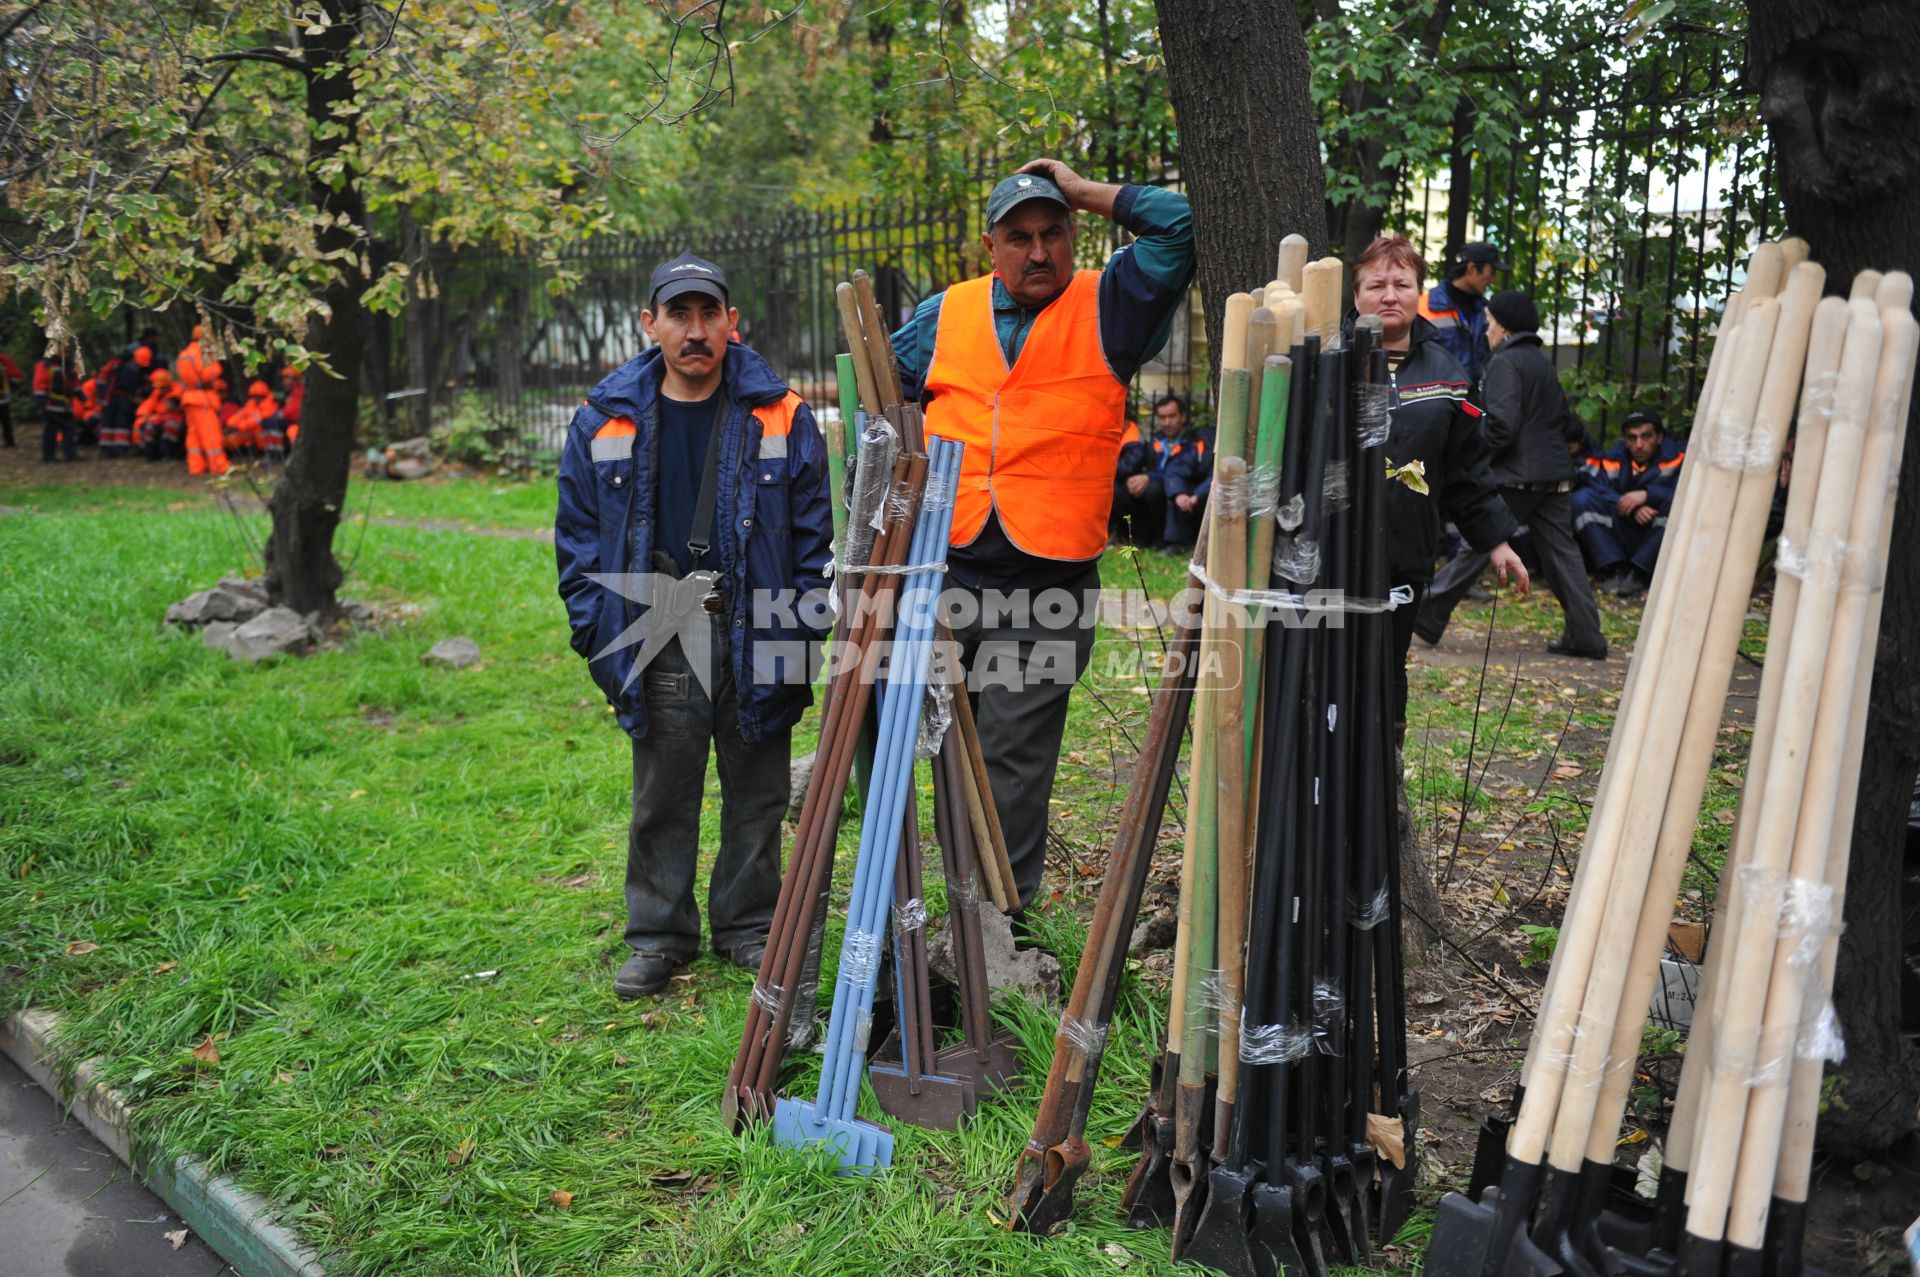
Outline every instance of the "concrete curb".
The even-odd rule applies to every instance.
[[[123,1097],[100,1082],[94,1061],[81,1063],[70,1087],[64,1086],[49,1063],[50,1045],[58,1033],[58,1019],[52,1012],[27,1010],[8,1017],[0,1026],[0,1049],[70,1112],[243,1277],[324,1277],[325,1268],[318,1255],[275,1219],[270,1202],[181,1155],[169,1165],[137,1156],[129,1135],[130,1110]]]

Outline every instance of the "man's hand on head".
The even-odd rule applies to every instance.
[[[1089,180],[1081,176],[1061,161],[1049,158],[1038,158],[1022,166],[1017,172],[1045,176],[1057,186],[1068,201],[1071,210],[1090,212],[1110,219],[1121,188],[1117,185]]]

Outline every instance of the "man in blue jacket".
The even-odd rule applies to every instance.
[[[1205,509],[1205,497],[1211,482],[1210,431],[1192,429],[1184,399],[1170,390],[1154,401],[1155,435],[1148,441],[1129,441],[1122,446],[1117,467],[1113,510],[1110,521],[1116,540],[1131,522],[1131,543],[1143,547],[1188,548],[1194,544]],[[1196,468],[1205,486],[1193,493],[1183,475]]]
[[[700,951],[700,921],[694,891],[708,751],[717,753],[721,786],[720,835],[707,900],[713,949],[745,969],[757,970],[780,887],[780,822],[788,802],[790,730],[809,704],[814,646],[823,635],[831,530],[825,449],[810,410],[753,350],[728,338],[738,323],[723,270],[685,253],[655,269],[641,323],[654,345],[596,385],[570,424],[561,460],[556,535],[560,593],[567,606],[572,643],[632,740],[633,792],[626,879],[627,942],[634,952],[615,977],[615,994],[631,998],[657,993]]]
[[[1419,302],[1419,314],[1433,325],[1436,339],[1468,372],[1471,387],[1477,392],[1491,352],[1487,324],[1486,298],[1496,276],[1509,268],[1492,245],[1480,241],[1462,246],[1449,279],[1434,286]]]
[[[1599,588],[1626,598],[1644,594],[1653,575],[1685,455],[1681,447],[1666,438],[1659,414],[1644,409],[1630,412],[1623,423],[1623,439],[1604,452],[1587,458],[1581,486],[1574,491],[1574,529],[1594,576],[1600,577]]]

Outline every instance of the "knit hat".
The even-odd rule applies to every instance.
[[[1526,293],[1516,290],[1507,290],[1495,294],[1487,303],[1488,312],[1509,332],[1513,333],[1537,331],[1541,322],[1535,302]]]

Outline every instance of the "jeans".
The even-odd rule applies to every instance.
[[[1072,688],[1091,660],[1095,629],[1081,624],[1099,589],[1098,565],[1093,563],[1040,596],[1057,600],[1069,596],[1072,603],[1055,614],[1027,599],[1024,611],[1016,604],[1006,615],[987,616],[983,608],[996,606],[993,592],[969,591],[980,606],[953,626],[961,663],[968,672],[968,687],[990,788],[1004,836],[1020,908],[1024,909],[1039,892],[1045,861],[1046,836],[1052,789],[1064,734]]]
[[[779,894],[781,823],[789,798],[790,731],[781,731],[751,744],[740,733],[724,613],[713,624],[711,696],[702,687],[675,637],[638,676],[644,686],[647,720],[646,736],[632,741],[633,793],[625,887],[627,910],[626,943],[635,950],[687,963],[700,953],[700,918],[695,896],[700,827],[709,747],[717,757],[721,792],[718,846],[708,888],[708,916],[714,950],[723,954],[766,938]]]

